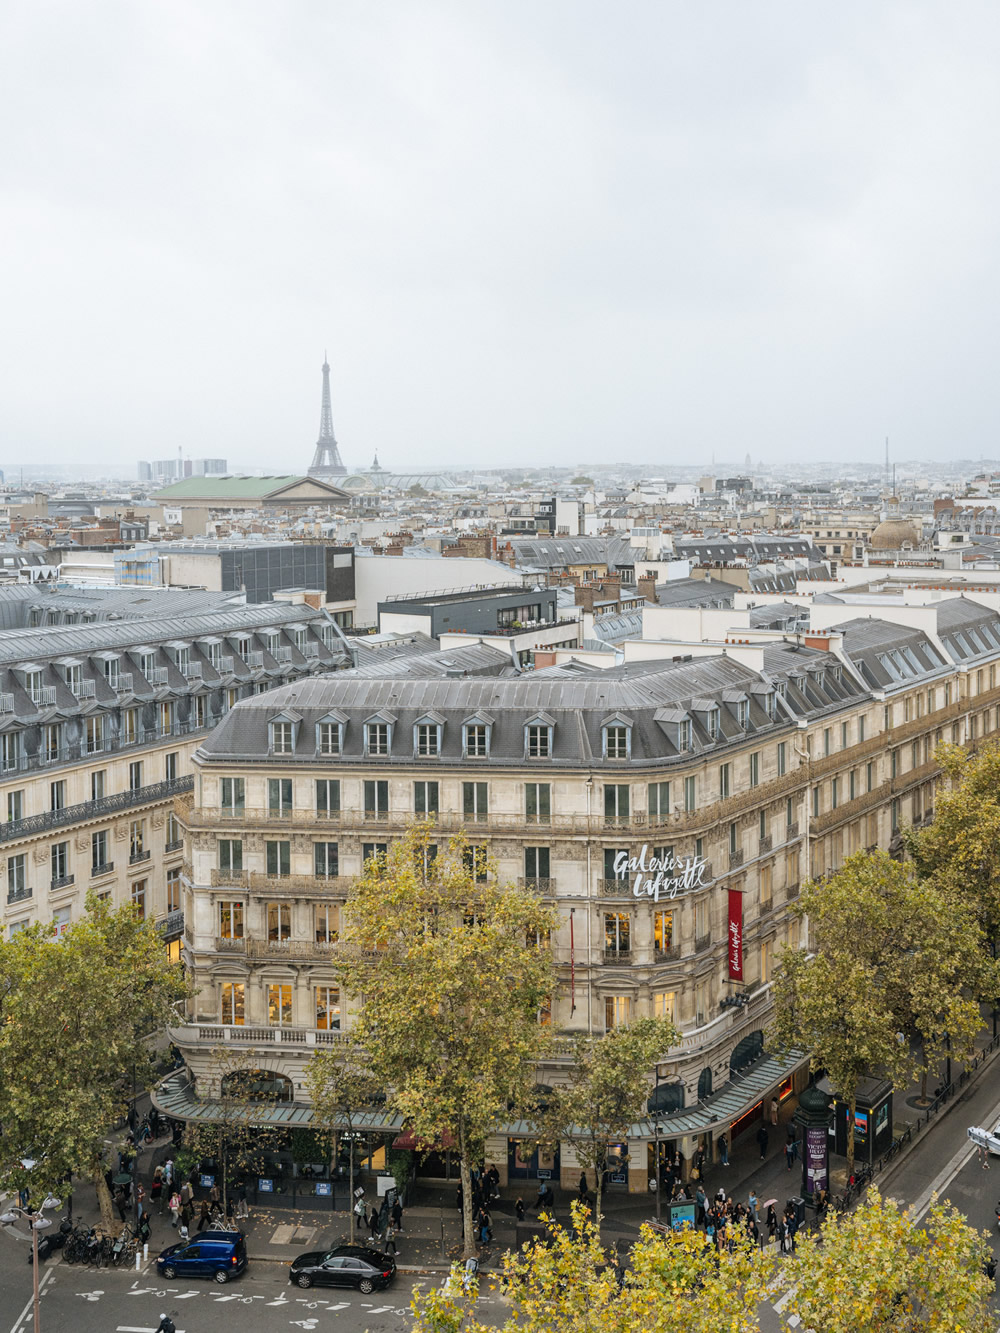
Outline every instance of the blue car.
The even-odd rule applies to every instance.
[[[217,1283],[224,1283],[246,1270],[248,1262],[244,1235],[238,1231],[206,1231],[178,1244],[169,1247],[160,1254],[156,1262],[157,1272],[168,1280],[177,1277],[212,1277]]]

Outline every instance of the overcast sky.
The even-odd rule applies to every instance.
[[[886,433],[898,458],[997,453],[1000,416],[997,385],[1000,5],[939,3],[571,0],[408,0],[163,0],[7,0],[0,8],[0,464],[211,456],[276,471],[305,470],[317,435],[323,347],[333,364],[334,424],[347,467],[412,468],[613,461],[678,462],[879,457]]]

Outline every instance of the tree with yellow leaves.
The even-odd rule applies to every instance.
[[[916,1222],[895,1200],[884,1200],[874,1186],[861,1206],[843,1217],[830,1212],[819,1234],[799,1234],[796,1253],[783,1270],[790,1294],[782,1312],[786,1321],[796,1315],[799,1327],[824,1333],[994,1333],[997,1320],[988,1307],[995,1285],[983,1272],[990,1251],[985,1237],[972,1228],[954,1207],[934,1202],[924,1223]]]
[[[919,880],[912,865],[899,864],[882,851],[856,853],[823,883],[806,883],[795,911],[808,918],[814,949],[810,954],[788,949],[779,957],[774,986],[776,1013],[774,1034],[779,1046],[809,1051],[812,1069],[825,1069],[837,1097],[848,1104],[848,1172],[853,1169],[853,1129],[857,1082],[865,1073],[881,1067],[897,1087],[934,1067],[946,1050],[960,1059],[969,1059],[982,1024],[979,1000],[996,993],[996,964],[983,954],[981,931],[971,909],[933,882]],[[911,1057],[910,1032],[916,1036],[920,1055]]]
[[[774,1271],[774,1259],[761,1253],[742,1231],[735,1234],[731,1248],[716,1249],[700,1231],[687,1229],[658,1234],[645,1225],[624,1269],[601,1246],[596,1227],[582,1205],[574,1202],[572,1229],[553,1225],[547,1240],[532,1240],[519,1253],[505,1255],[499,1289],[510,1312],[503,1324],[486,1326],[475,1317],[476,1291],[467,1291],[461,1271],[456,1269],[442,1290],[415,1293],[411,1305],[415,1318],[413,1333],[485,1333],[490,1326],[499,1333],[720,1333],[754,1333],[759,1327],[759,1311]]]
[[[432,841],[433,824],[415,826],[384,855],[370,858],[345,907],[343,937],[333,960],[347,992],[364,1000],[353,1034],[386,1092],[389,1107],[403,1117],[418,1140],[453,1145],[460,1159],[465,1253],[475,1254],[471,1204],[471,1169],[483,1159],[486,1138],[500,1124],[531,1108],[536,1062],[548,1045],[549,1029],[543,1021],[555,982],[548,940],[555,916],[536,893],[499,883],[493,866],[459,837],[440,850]]]

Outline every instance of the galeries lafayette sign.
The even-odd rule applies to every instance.
[[[624,879],[627,874],[632,883],[632,893],[637,899],[647,895],[657,902],[665,898],[675,898],[680,892],[704,887],[708,865],[706,859],[700,856],[677,858],[671,853],[661,856],[651,854],[647,845],[643,845],[638,857],[631,857],[623,850],[616,856],[613,867],[616,876]]]

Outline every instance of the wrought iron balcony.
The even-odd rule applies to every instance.
[[[75,881],[75,877],[72,873],[64,876],[53,877],[50,884],[50,890],[55,891],[72,886]]]
[[[108,861],[97,865],[93,865],[90,873],[92,878],[106,875],[114,871],[114,861]]]
[[[149,860],[151,856],[150,850],[139,849],[131,852],[129,859],[130,865],[138,864]]]
[[[29,888],[16,889],[8,890],[7,897],[7,904],[13,904],[23,902],[31,899],[33,895],[33,890]]]
[[[0,824],[0,842],[6,842],[73,824],[94,821],[135,807],[163,801],[175,795],[193,790],[193,775],[146,786],[54,811]]]

